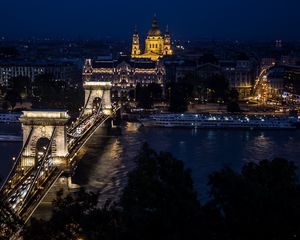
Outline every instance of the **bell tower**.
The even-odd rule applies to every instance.
[[[141,54],[140,49],[139,41],[139,37],[136,26],[134,32],[133,36],[132,47],[132,52],[131,57],[134,58]]]
[[[171,48],[171,41],[169,31],[168,25],[166,28],[164,39],[164,55],[172,55],[173,53],[172,49]]]

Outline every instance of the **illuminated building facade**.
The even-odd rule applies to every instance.
[[[58,61],[48,62],[33,62],[17,61],[15,62],[0,62],[0,85],[3,86],[7,86],[7,87],[11,85],[10,80],[11,78],[20,76],[27,77],[33,82],[38,75],[47,74],[51,75],[55,81],[62,81],[70,83],[74,83],[74,79],[80,79],[80,71],[78,67],[74,64],[70,62],[62,62]]]
[[[154,17],[152,22],[152,26],[148,33],[147,37],[145,41],[145,49],[144,53],[141,52],[140,45],[139,36],[137,30],[134,31],[132,45],[132,50],[131,57],[134,58],[145,58],[150,59],[154,61],[156,61],[160,58],[166,55],[172,55],[173,53],[171,46],[171,41],[169,31],[167,26],[167,28],[164,35],[162,33],[159,28],[158,23],[156,17]]]
[[[251,60],[218,60],[215,62],[205,62],[197,60],[181,59],[176,59],[173,61],[165,61],[166,70],[167,74],[167,81],[182,82],[191,77],[196,79],[199,84],[209,81],[208,80],[218,76],[224,76],[228,83],[230,88],[235,88],[239,93],[240,100],[249,97],[251,93],[251,91],[256,74],[256,69],[254,65]]]
[[[149,59],[130,59],[126,57],[120,57],[119,59],[115,60],[100,59],[96,60],[87,59],[84,66],[83,73],[83,77],[84,81],[94,81],[99,82],[106,81],[111,82],[111,86],[112,96],[113,99],[132,100],[135,98],[135,90],[137,85],[139,84],[142,86],[147,86],[152,83],[159,84],[164,90],[166,72],[163,64],[159,61],[153,61]]]
[[[267,76],[268,84],[268,89],[269,97],[276,98],[277,98],[282,96],[283,92],[287,92],[293,94],[300,95],[300,67],[298,66],[276,65],[275,66],[271,68],[268,72]]]
[[[220,61],[220,65],[223,73],[228,81],[231,88],[235,88],[239,93],[239,95],[240,99],[244,99],[250,96],[251,95],[251,91],[256,74],[256,70],[253,64],[250,60],[236,60],[232,61]]]

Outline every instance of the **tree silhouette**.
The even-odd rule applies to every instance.
[[[239,94],[237,90],[235,88],[231,88],[233,89],[230,89],[228,96],[228,100],[227,109],[228,112],[240,112],[241,110],[238,102],[239,98]]]
[[[15,214],[10,207],[4,200],[5,199],[0,192],[0,239],[3,240],[8,240],[12,234],[16,233],[22,223],[20,219],[17,218]],[[0,176],[0,183],[2,182],[2,178]]]
[[[186,169],[181,161],[177,160],[169,153],[157,153],[144,144],[143,148],[136,161],[136,169],[131,172],[128,176],[128,183],[123,193],[121,200],[121,205],[128,231],[128,238],[133,239],[189,239],[196,234],[197,230],[196,224],[198,215],[200,210],[200,205],[193,187],[193,182],[191,176],[190,171]]]
[[[5,100],[9,102],[12,109],[12,111],[15,107],[17,103],[22,101],[20,93],[16,91],[13,88],[12,90],[8,90],[5,96]]]
[[[74,196],[71,194],[64,198],[63,197],[62,191],[57,193],[57,198],[53,204],[53,213],[51,219],[48,221],[32,219],[30,225],[25,229],[23,234],[24,240],[28,239],[35,240],[50,240],[54,239],[58,240],[73,239],[87,239],[94,240],[101,239],[108,240],[119,239],[119,229],[120,223],[119,212],[114,207],[108,203],[102,207],[98,207],[98,201],[99,195],[95,193],[89,193],[83,190],[82,190]]]
[[[134,240],[141,239],[145,240],[159,239],[178,240],[191,239],[220,240],[251,240],[256,239],[275,240],[298,239],[300,232],[300,187],[296,175],[296,168],[293,163],[283,159],[265,160],[258,163],[246,163],[239,173],[229,168],[225,168],[210,175],[209,179],[210,197],[204,205],[200,205],[193,187],[193,183],[190,171],[186,169],[181,161],[177,160],[169,153],[158,153],[151,149],[148,145],[144,145],[136,159],[136,168],[129,173],[127,185],[124,190],[118,205],[108,203],[102,207],[98,207],[98,194],[83,191],[63,198],[62,192],[59,192],[53,206],[53,215],[49,221],[37,220],[33,219],[24,232],[24,240],[83,239],[95,240],[100,239],[109,240],[130,239]]]
[[[210,204],[214,204],[217,209],[221,213],[225,231],[222,239],[271,239],[292,239],[299,235],[300,225],[298,220],[300,216],[300,190],[296,175],[296,168],[294,164],[283,159],[276,159],[272,161],[262,161],[258,164],[254,163],[248,163],[242,169],[241,173],[237,173],[232,170],[227,168],[215,173],[210,176],[209,181],[211,188],[211,192],[212,200]]]
[[[184,112],[187,110],[188,102],[189,97],[191,97],[193,90],[193,86],[189,84],[179,83],[172,83],[168,85],[169,93],[169,110],[172,112]]]

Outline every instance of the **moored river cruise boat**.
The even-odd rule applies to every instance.
[[[249,129],[293,129],[297,128],[298,119],[295,117],[261,116],[234,115],[227,114],[156,114],[148,116],[150,117],[139,119],[143,126],[148,127],[163,127],[174,128],[178,127],[183,128],[226,128]]]
[[[0,113],[0,123],[19,123],[19,119],[21,115],[21,113]]]

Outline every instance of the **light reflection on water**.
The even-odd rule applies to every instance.
[[[19,152],[21,148],[22,144],[21,142],[0,142],[0,178],[4,179],[10,170],[13,164],[12,158],[18,156]],[[11,124],[4,123],[0,123],[0,134],[7,135],[11,135],[9,134],[16,135],[20,135],[21,133],[21,128],[20,124],[11,123]]]
[[[140,141],[136,141],[135,133],[136,135],[138,133],[138,129],[129,125],[125,131],[119,132],[119,130],[115,129],[107,131],[106,129],[99,129],[91,139],[85,148],[87,149],[84,154],[80,156],[81,158],[73,180],[76,183],[84,187],[88,190],[97,191],[103,196],[101,199],[104,203],[108,199],[117,200],[121,190],[125,186],[127,174],[134,166],[134,159],[136,152],[140,147]]]
[[[259,161],[265,159],[272,159],[276,157],[284,157],[295,162],[300,164],[300,135],[300,131],[260,131],[226,130],[180,129],[146,128],[141,127],[137,124],[129,123],[122,130],[120,134],[111,134],[105,138],[103,133],[97,135],[94,139],[98,144],[94,143],[88,147],[87,156],[84,156],[78,169],[77,176],[82,174],[84,168],[90,169],[88,176],[84,181],[79,181],[80,184],[92,190],[98,189],[103,197],[103,202],[107,199],[116,200],[126,183],[126,175],[134,166],[134,158],[137,154],[143,142],[147,141],[156,151],[168,151],[173,153],[175,157],[184,161],[186,166],[192,170],[196,190],[203,196],[206,192],[207,178],[210,173],[226,166],[239,170],[243,163],[251,161]],[[105,144],[102,138],[106,139]]]
[[[234,130],[177,129],[151,128],[144,128],[137,124],[129,123],[119,131],[115,129],[108,131],[104,129],[99,129],[84,148],[78,153],[81,159],[74,177],[74,182],[91,190],[99,191],[103,202],[107,199],[117,200],[119,195],[126,183],[126,178],[127,174],[134,166],[134,159],[138,152],[143,142],[147,141],[151,147],[158,151],[169,151],[177,158],[182,160],[185,164],[192,172],[196,190],[201,193],[202,199],[207,190],[207,178],[210,173],[226,166],[239,170],[243,163],[251,161],[257,162],[264,159],[272,159],[276,157],[283,157],[289,160],[294,160],[299,167],[300,165],[300,130],[294,131],[256,131]],[[2,175],[8,174],[9,168],[7,163],[10,162],[11,155],[16,155],[21,144],[0,144],[0,171]]]

